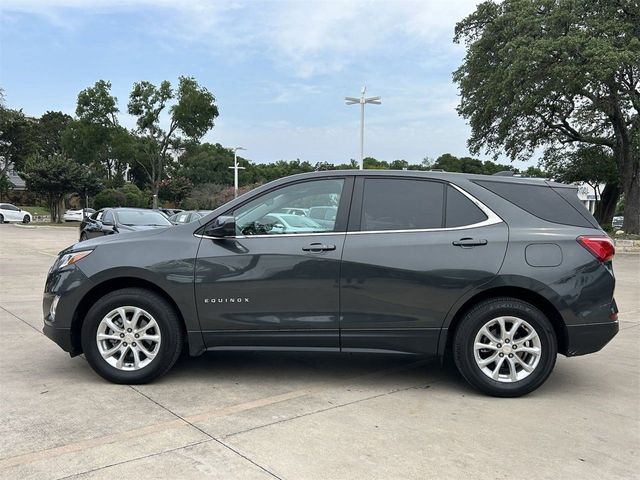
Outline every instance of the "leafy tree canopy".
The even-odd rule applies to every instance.
[[[484,149],[497,155],[503,151],[512,159],[528,159],[539,149],[544,149],[546,158],[559,151],[572,151],[584,144],[601,146],[610,151],[615,159],[618,176],[626,199],[625,230],[636,233],[640,228],[640,176],[637,149],[640,126],[640,6],[636,0],[505,0],[501,2],[486,1],[478,5],[476,11],[456,25],[454,41],[466,43],[467,51],[464,62],[452,75],[460,87],[461,101],[457,111],[469,120],[472,130],[469,145],[474,154]],[[617,182],[610,186],[615,207]],[[613,210],[602,215],[610,217]]]

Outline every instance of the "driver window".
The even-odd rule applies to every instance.
[[[236,209],[233,213],[236,223],[237,234],[247,236],[258,235],[299,234],[329,232],[334,231],[338,208],[344,184],[344,179],[326,179],[303,182],[283,187],[263,195]]]

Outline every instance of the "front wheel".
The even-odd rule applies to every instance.
[[[3,224],[4,222],[4,217],[1,213],[0,215],[0,224]]]
[[[488,300],[480,303],[471,309],[463,318],[454,336],[454,360],[459,371],[470,384],[479,390],[490,395],[502,397],[517,397],[531,392],[543,384],[550,374],[555,364],[557,353],[557,341],[553,327],[545,315],[533,305],[515,298],[503,297]]]
[[[27,224],[30,223],[31,219],[29,215],[25,215],[23,218],[22,222],[23,224]]]
[[[166,373],[173,365],[181,354],[184,336],[179,318],[171,305],[161,296],[148,290],[137,288],[128,288],[109,293],[97,301],[89,311],[82,326],[81,341],[85,356],[94,370],[104,378],[112,382],[122,384],[139,384],[146,383]]]

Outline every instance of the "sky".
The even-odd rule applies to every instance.
[[[175,85],[180,75],[192,76],[215,95],[220,113],[215,126],[202,140],[247,149],[243,156],[258,162],[296,159],[342,163],[359,156],[359,106],[345,106],[344,96],[359,96],[362,86],[367,85],[367,96],[382,96],[382,105],[366,106],[365,155],[384,160],[405,159],[413,164],[448,152],[460,156],[469,155],[466,144],[470,129],[455,109],[460,97],[451,75],[464,59],[464,46],[452,43],[454,25],[475,9],[475,0],[318,1],[292,0],[213,1],[191,0],[1,0],[0,5],[0,80],[9,108],[22,108],[27,115],[38,116],[49,110],[62,111],[73,115],[78,92],[101,79],[110,81],[121,111],[120,122],[131,129],[135,120],[126,113],[126,103],[134,81],[148,80],[156,84],[167,79]]]

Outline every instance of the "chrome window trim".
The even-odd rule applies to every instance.
[[[325,236],[330,235],[351,235],[374,234],[397,233],[412,233],[435,232],[464,230],[474,228],[479,228],[504,222],[499,216],[480,201],[458,186],[451,183],[445,182],[449,185],[459,191],[473,203],[487,216],[486,220],[472,224],[455,227],[443,227],[419,229],[378,230],[338,232],[329,231],[325,232],[290,234],[258,235],[244,236],[245,235],[230,237],[215,237],[197,234],[194,234],[195,237],[202,238],[223,240],[224,239],[235,239],[271,238],[292,237]]]

